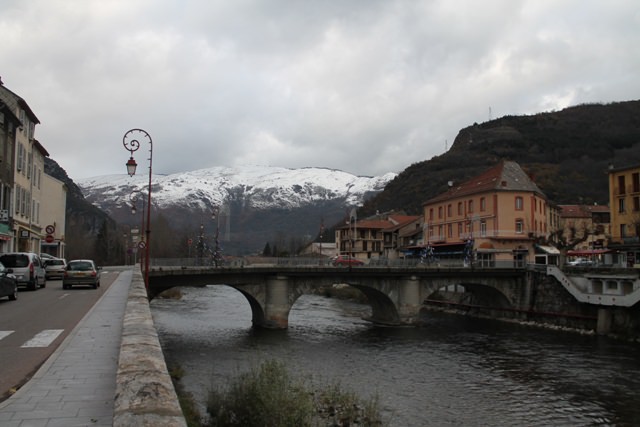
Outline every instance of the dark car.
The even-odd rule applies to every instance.
[[[100,285],[100,272],[101,268],[96,266],[94,260],[84,259],[74,260],[68,262],[63,277],[63,289],[69,289],[75,285],[87,285],[97,289]]]
[[[336,266],[360,266],[364,265],[364,262],[358,259],[349,256],[343,255],[342,255],[335,257],[333,260],[333,265]]]
[[[12,273],[11,275],[12,270],[8,269],[0,262],[0,297],[4,297],[7,296],[9,300],[16,300],[18,295],[18,286],[16,278]]]
[[[63,279],[66,266],[66,259],[51,258],[44,261],[45,269],[45,273],[46,279]]]

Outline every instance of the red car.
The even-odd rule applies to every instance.
[[[345,255],[341,255],[336,257],[333,259],[333,265],[336,266],[360,266],[364,265],[364,262],[358,259],[354,258]]]

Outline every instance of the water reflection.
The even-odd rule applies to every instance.
[[[288,331],[252,330],[250,305],[239,292],[225,286],[210,286],[205,288],[186,288],[182,300],[153,300],[152,310],[166,357],[171,362],[178,362],[186,372],[183,382],[195,396],[202,396],[201,409],[212,384],[224,383],[229,376],[267,359],[283,360],[293,372],[325,381],[337,381],[364,396],[376,394],[394,426],[488,425],[501,426],[524,425],[536,426],[559,425],[634,425],[640,418],[640,346],[597,337],[545,330],[491,321],[434,313],[423,328],[377,328],[362,319],[370,314],[369,307],[345,301],[305,295],[296,302],[290,314]]]

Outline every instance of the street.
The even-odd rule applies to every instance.
[[[110,268],[102,271],[100,288],[80,287],[62,290],[62,280],[47,280],[46,287],[33,291],[20,290],[17,301],[10,301],[5,298],[0,300],[0,373],[0,401],[5,400],[28,380],[58,347],[86,314],[106,291],[118,275],[120,269]]]

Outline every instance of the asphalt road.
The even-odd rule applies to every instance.
[[[35,291],[20,290],[17,301],[10,301],[6,298],[0,299],[0,401],[5,400],[17,389],[28,381],[37,370],[56,349],[110,286],[118,275],[119,269],[113,267],[102,270],[101,285],[97,290],[90,287],[80,287],[62,290],[62,280],[48,280],[46,286]]]

